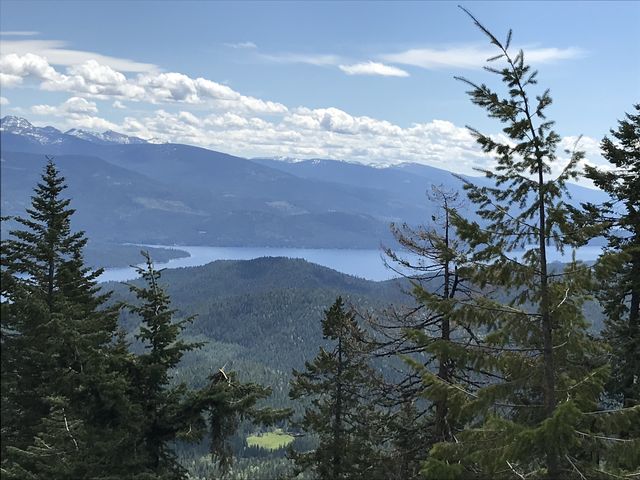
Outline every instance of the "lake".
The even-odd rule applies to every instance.
[[[315,249],[293,248],[245,247],[174,246],[155,245],[146,245],[150,247],[182,250],[188,253],[190,257],[172,259],[167,262],[157,264],[156,268],[175,268],[199,266],[218,260],[248,260],[263,257],[279,257],[300,258],[335,270],[340,272],[375,281],[387,280],[398,276],[396,273],[386,268],[382,259],[382,251],[373,249]],[[99,278],[99,282],[116,281],[121,282],[131,280],[138,276],[133,267],[106,269]],[[598,246],[587,246],[578,249],[576,256],[579,260],[588,261],[594,261],[603,250]],[[569,252],[563,256],[554,250],[549,250],[549,262],[567,260],[571,257]]]

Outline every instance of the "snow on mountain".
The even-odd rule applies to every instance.
[[[67,131],[64,134],[74,136],[93,143],[104,144],[138,144],[147,143],[146,141],[140,138],[126,135],[110,130],[106,131],[102,133],[74,128]]]
[[[54,144],[62,142],[63,136],[64,134],[54,127],[36,127],[27,120],[23,118],[12,116],[5,116],[0,121],[0,131],[10,133],[27,137],[36,142],[42,144]]]
[[[112,143],[127,144],[138,144],[147,143],[147,141],[138,137],[130,136],[117,132],[110,130],[101,133],[102,138]]]
[[[22,136],[27,137],[31,140],[44,145],[57,144],[61,143],[69,136],[81,139],[92,143],[105,145],[110,144],[139,144],[148,143],[147,141],[137,137],[130,136],[110,130],[101,133],[87,130],[73,128],[63,133],[59,130],[51,126],[43,127],[37,127],[24,118],[13,116],[5,116],[0,121],[0,132],[9,133]]]
[[[65,132],[66,135],[70,135],[87,141],[94,142],[98,141],[98,143],[105,143],[98,136],[95,132],[79,129],[73,129],[69,130]]]

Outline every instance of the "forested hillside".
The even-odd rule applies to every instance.
[[[200,267],[167,270],[163,272],[161,282],[181,316],[197,315],[196,319],[184,330],[184,335],[209,342],[203,348],[187,354],[181,368],[189,382],[224,365],[238,372],[240,378],[258,380],[274,388],[271,404],[282,406],[290,405],[287,395],[291,369],[303,367],[321,340],[320,320],[324,311],[338,295],[343,295],[346,302],[365,312],[380,309],[390,304],[402,304],[412,301],[404,292],[406,284],[400,281],[373,282],[346,275],[299,259],[273,258],[261,258],[248,261],[219,261]],[[101,288],[114,291],[112,302],[133,300],[125,285],[107,283]],[[139,321],[123,312],[120,323],[133,339]]]

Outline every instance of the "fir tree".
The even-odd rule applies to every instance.
[[[189,389],[184,383],[173,385],[172,372],[179,364],[185,353],[202,345],[184,341],[180,335],[194,317],[175,320],[176,311],[170,307],[170,299],[159,281],[162,273],[155,269],[148,253],[142,252],[147,266],[137,269],[144,281],[144,286],[130,285],[140,303],[136,305],[129,305],[128,309],[141,318],[140,332],[135,336],[145,349],[144,353],[135,356],[128,373],[131,387],[131,402],[141,410],[141,416],[136,425],[137,436],[131,454],[134,458],[135,470],[156,478],[178,479],[187,477],[187,471],[178,461],[172,447],[178,440],[190,442],[200,441],[207,432],[210,436],[212,456],[217,460],[223,472],[229,467],[232,457],[227,441],[236,431],[242,419],[264,425],[270,425],[288,416],[290,411],[267,408],[257,408],[257,403],[269,397],[271,390],[256,384],[237,382],[234,372],[228,374],[222,369],[217,369],[204,387],[198,390]]]
[[[608,242],[605,254],[599,260],[596,271],[599,281],[598,297],[607,316],[605,336],[611,345],[613,374],[610,391],[613,395],[621,396],[625,405],[629,406],[640,403],[640,109],[640,103],[635,106],[636,114],[627,114],[625,119],[619,122],[618,130],[611,130],[612,139],[605,137],[601,144],[603,155],[610,163],[614,169],[604,170],[586,165],[586,175],[598,187],[609,194],[612,199],[602,205],[584,204],[582,212],[576,212],[579,224],[586,227],[593,226],[604,228],[602,233]]]
[[[377,460],[378,436],[375,429],[378,424],[375,408],[367,400],[376,375],[366,362],[366,352],[362,350],[364,344],[364,332],[357,324],[354,311],[345,311],[342,299],[338,298],[325,315],[322,321],[323,337],[335,344],[331,350],[321,349],[314,360],[306,363],[305,372],[294,371],[290,394],[292,399],[304,399],[310,402],[299,425],[305,432],[316,434],[319,439],[319,445],[314,451],[303,453],[293,453],[293,458],[301,471],[312,470],[319,478],[330,480],[368,478],[380,478],[380,464]]]
[[[503,96],[489,87],[459,77],[470,89],[471,100],[505,125],[503,132],[508,140],[502,141],[470,129],[483,151],[494,156],[496,167],[482,171],[495,185],[482,187],[466,182],[465,189],[485,223],[483,227],[456,214],[451,218],[459,237],[473,249],[470,262],[461,273],[479,290],[471,299],[459,299],[453,307],[457,318],[474,320],[483,342],[473,360],[475,370],[490,373],[494,382],[469,390],[449,385],[449,402],[458,404],[459,418],[465,425],[452,441],[433,446],[423,472],[429,478],[586,478],[626,472],[637,460],[638,438],[628,437],[629,429],[640,413],[637,409],[608,413],[597,410],[609,369],[603,345],[591,336],[581,308],[594,287],[588,267],[573,260],[561,269],[549,270],[547,250],[569,248],[579,241],[569,222],[569,212],[563,199],[566,181],[577,176],[576,166],[584,154],[575,151],[557,178],[549,178],[560,138],[552,129],[553,123],[544,116],[552,101],[548,90],[533,96],[537,73],[525,64],[524,53],[510,54],[511,31],[503,43],[466,11],[498,52],[489,62],[502,62],[502,67],[486,66],[486,70],[501,77],[507,94]]]
[[[126,408],[124,385],[117,372],[110,370],[111,341],[116,330],[116,311],[103,306],[109,296],[100,294],[95,280],[101,271],[92,271],[84,266],[82,250],[87,241],[82,232],[72,233],[71,218],[74,212],[69,206],[70,200],[61,197],[66,185],[50,158],[40,183],[36,187],[27,218],[14,218],[24,229],[11,231],[2,249],[3,302],[2,341],[3,405],[2,427],[3,469],[17,478],[24,478],[27,471],[33,478],[68,478],[67,472],[77,467],[96,477],[107,473],[102,448],[114,449],[120,440],[119,429],[122,410]],[[77,425],[74,435],[76,449],[68,450],[69,424]],[[65,456],[56,456],[40,448],[45,444],[53,451],[68,452]],[[63,463],[56,464],[55,458],[65,458]]]
[[[210,427],[212,435],[212,450],[226,466],[230,462],[226,441],[243,418],[267,425],[285,418],[289,411],[255,407],[257,403],[270,395],[270,390],[258,385],[237,383],[233,374],[227,375],[220,369],[201,390],[190,390],[184,385],[171,386],[171,370],[177,366],[183,354],[197,346],[179,339],[180,333],[192,319],[174,321],[169,299],[158,283],[159,275],[147,255],[147,269],[140,269],[148,287],[131,287],[143,304],[130,308],[143,319],[138,339],[148,348],[140,356],[130,353],[122,332],[117,331],[117,308],[105,307],[109,295],[102,294],[96,282],[101,270],[92,271],[84,266],[82,250],[87,241],[82,232],[73,233],[71,229],[73,210],[61,194],[67,186],[50,158],[25,217],[15,219],[24,229],[11,231],[9,239],[2,244],[2,431],[2,477],[16,479],[125,479],[138,480],[186,478],[186,472],[176,459],[169,445],[179,439],[199,440]]]
[[[193,318],[174,321],[175,310],[170,309],[170,300],[163,288],[159,284],[160,272],[155,269],[147,252],[142,252],[146,262],[146,267],[137,269],[145,282],[143,286],[130,285],[130,289],[140,301],[140,305],[129,305],[128,309],[141,318],[140,332],[135,337],[144,346],[145,352],[137,356],[131,372],[131,383],[134,389],[133,401],[139,405],[142,413],[139,442],[134,453],[139,460],[140,468],[144,471],[149,471],[159,478],[183,478],[186,474],[170,447],[170,443],[175,441],[181,431],[186,428],[184,417],[184,403],[187,392],[184,384],[169,386],[171,371],[178,365],[184,353],[198,347],[198,344],[187,343],[180,339],[180,333]]]

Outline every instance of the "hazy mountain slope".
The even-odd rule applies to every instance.
[[[123,241],[132,241],[155,238],[158,243],[172,241],[180,230],[197,230],[208,216],[201,208],[201,201],[194,195],[186,198],[167,186],[146,177],[116,166],[98,158],[79,155],[61,155],[56,157],[57,165],[67,181],[68,189],[65,193],[72,199],[72,205],[76,210],[73,228],[86,230],[90,238],[100,242]],[[29,204],[32,191],[39,179],[46,161],[42,155],[2,151],[2,215],[24,215],[25,209]]]
[[[603,191],[586,187],[572,183],[567,184],[570,197],[568,201],[576,206],[583,202],[591,202],[600,203],[608,200],[607,194]],[[421,177],[427,179],[433,178],[433,171],[438,169],[425,165],[411,163],[407,163],[392,167],[391,170],[397,170],[410,173]],[[483,185],[491,185],[485,177],[473,176],[464,176],[462,177],[476,184]]]
[[[261,158],[253,160],[259,163],[307,179],[312,179],[338,183],[346,185],[382,189],[408,202],[421,197],[426,204],[430,203],[425,195],[430,190],[431,185],[442,186],[451,190],[462,190],[463,182],[449,171],[430,166],[413,163],[406,163],[383,168],[378,168],[360,164],[323,159],[305,160],[295,162]],[[569,183],[568,187],[572,203],[576,204],[587,201],[596,202],[606,201],[607,197],[604,192]],[[465,175],[461,177],[478,185],[490,185],[487,179],[481,176],[472,176]],[[431,208],[426,207],[427,211],[431,213]],[[413,221],[409,216],[406,221]]]
[[[5,117],[1,120],[2,176],[2,209],[7,214],[22,214],[45,161],[45,155],[54,155],[70,185],[69,191],[78,210],[77,225],[99,242],[123,242],[228,246],[267,246],[333,248],[377,248],[381,243],[390,244],[389,222],[425,223],[437,207],[425,195],[433,184],[460,191],[461,183],[451,172],[414,163],[384,168],[327,160],[317,160],[292,163],[265,159],[253,161],[201,148],[175,144],[153,144],[112,132],[96,133],[72,131],[66,134],[52,127],[36,127],[23,118]],[[603,193],[573,186],[574,200],[599,200]],[[475,212],[467,210],[466,215],[473,218]]]

